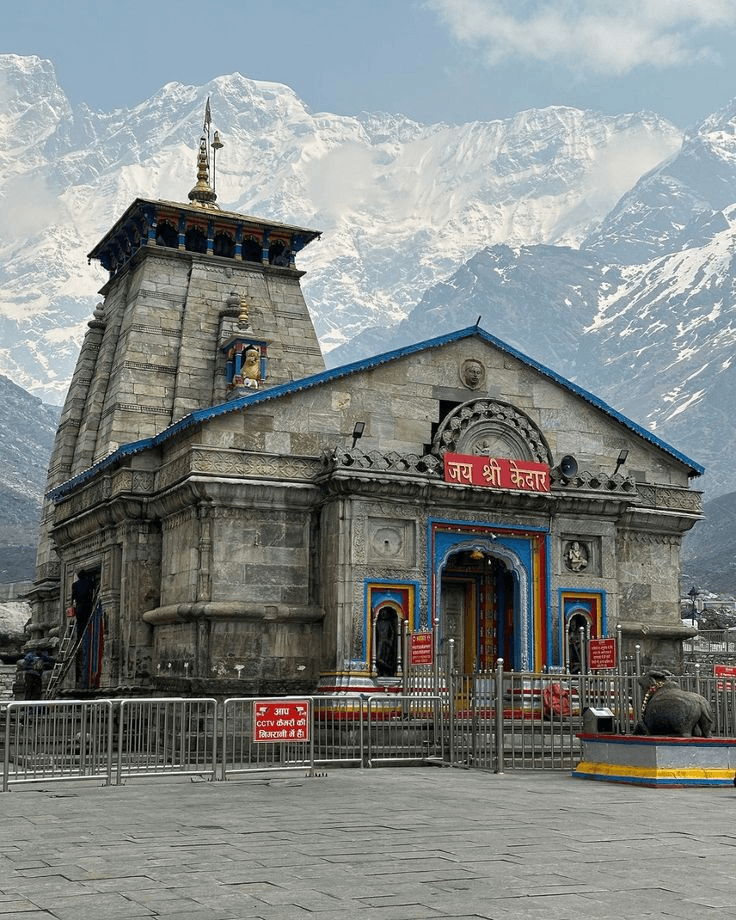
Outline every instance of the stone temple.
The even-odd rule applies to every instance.
[[[368,690],[397,685],[409,634],[429,633],[441,654],[452,637],[455,665],[466,674],[493,667],[501,657],[507,670],[534,671],[575,666],[579,629],[598,637],[619,632],[628,651],[638,643],[644,660],[677,669],[685,635],[679,612],[680,545],[683,535],[701,516],[701,494],[689,486],[702,467],[583,389],[475,326],[327,371],[300,284],[299,253],[321,235],[314,230],[219,209],[210,178],[209,121],[199,150],[197,179],[186,203],[137,198],[89,253],[110,273],[84,340],[61,418],[50,467],[32,599],[32,647],[52,649],[73,605],[81,646],[59,692],[76,695],[256,695]]]

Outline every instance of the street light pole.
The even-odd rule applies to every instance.
[[[699,591],[693,585],[687,595],[691,598],[692,606],[691,613],[692,625],[694,628],[696,624],[696,599],[699,594]]]

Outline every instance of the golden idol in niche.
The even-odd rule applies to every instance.
[[[245,359],[242,371],[243,385],[252,388],[258,388],[261,377],[260,358],[260,353],[257,348],[250,346],[245,353]]]

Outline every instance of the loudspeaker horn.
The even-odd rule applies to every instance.
[[[578,465],[574,456],[570,455],[564,455],[559,464],[559,469],[562,476],[569,478],[574,477],[578,470]]]

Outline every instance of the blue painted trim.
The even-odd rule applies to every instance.
[[[594,395],[476,326],[463,329],[322,372],[308,377],[190,413],[152,438],[126,444],[92,467],[48,493],[48,499],[56,501],[91,476],[121,459],[162,444],[182,431],[222,415],[315,387],[366,370],[370,370],[398,359],[469,338],[476,337],[524,363],[609,416],[636,434],[690,468],[691,475],[700,475],[705,471],[703,467],[655,436],[649,431],[618,412]]]
[[[717,786],[733,786],[733,781],[729,779],[708,779],[704,778],[684,779],[673,779],[635,778],[626,775],[612,774],[600,775],[588,774],[572,770],[571,774],[573,778],[603,782],[641,786],[651,788],[673,788]]]
[[[382,595],[384,599],[388,599],[398,604],[397,596],[392,596],[392,592],[414,588],[413,603],[409,615],[410,628],[414,631],[419,623],[419,604],[420,584],[417,580],[401,581],[394,579],[384,579],[365,577],[363,587],[363,631],[362,646],[363,660],[360,667],[370,667],[370,662],[368,654],[368,629],[371,612],[369,608],[369,591],[372,586],[385,586],[385,590]]]
[[[427,594],[428,619],[440,589],[442,565],[457,546],[488,543],[490,539],[482,533],[453,532],[452,527],[474,527],[496,532],[496,538],[488,549],[502,547],[515,558],[523,572],[526,582],[526,596],[524,599],[521,585],[516,585],[519,592],[519,605],[518,616],[515,620],[513,641],[515,662],[505,662],[515,670],[529,670],[528,664],[534,661],[535,636],[534,629],[534,584],[533,558],[530,533],[548,533],[547,528],[538,526],[524,527],[512,527],[507,524],[453,519],[429,518],[427,524],[428,569]],[[436,533],[434,545],[431,541],[434,525],[447,528]],[[438,628],[441,637],[443,629],[441,611],[437,611],[439,615]],[[522,644],[522,620],[525,621],[526,641]],[[514,572],[516,579],[520,578],[518,572]],[[547,572],[549,583],[549,568]]]
[[[546,651],[545,658],[548,666],[561,664],[561,658],[555,662],[553,652],[553,641],[552,637],[553,629],[553,595],[551,565],[552,565],[551,546],[551,534],[547,533],[544,544],[546,584],[545,586],[546,634]]]
[[[557,587],[557,604],[560,629],[559,641],[560,645],[559,656],[559,664],[564,664],[564,638],[567,630],[567,626],[563,604],[563,594],[586,594],[598,597],[600,601],[601,623],[601,638],[616,638],[608,636],[607,603],[607,591],[598,587],[577,586]]]

